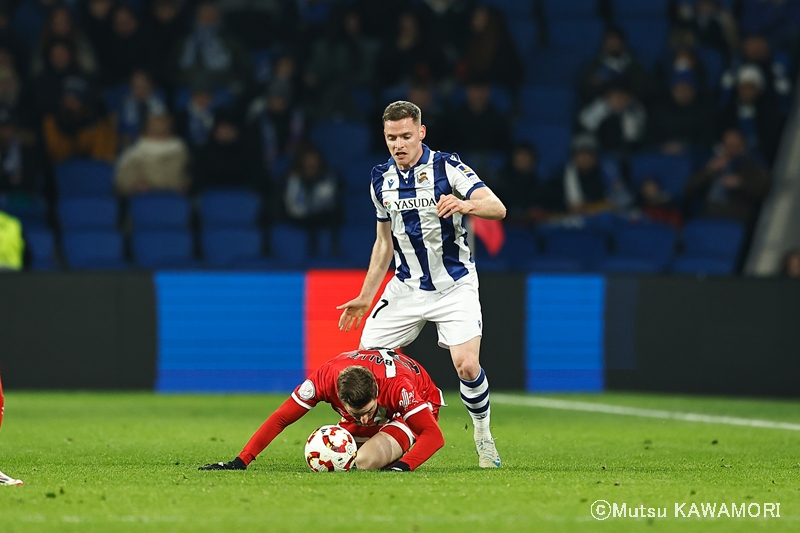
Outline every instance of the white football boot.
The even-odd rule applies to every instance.
[[[479,458],[479,468],[498,468],[502,464],[494,442],[494,438],[488,433],[476,433],[474,437],[476,448]]]
[[[0,472],[0,486],[15,486],[24,485],[23,481],[16,479],[10,477]]]

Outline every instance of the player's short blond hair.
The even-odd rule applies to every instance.
[[[371,401],[377,397],[377,385],[374,374],[368,369],[362,366],[352,365],[342,370],[337,379],[338,396],[341,401],[351,407],[359,409],[365,406]]]
[[[402,101],[396,101],[388,105],[385,110],[382,117],[382,121],[384,124],[388,121],[398,121],[407,118],[411,118],[416,125],[421,125],[422,121],[422,111],[417,105],[411,102],[400,100]]]

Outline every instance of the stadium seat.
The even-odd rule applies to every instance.
[[[568,158],[571,133],[569,125],[540,124],[532,122],[519,122],[514,126],[513,137],[514,141],[526,141],[534,145],[538,149],[540,164],[549,172],[554,166],[565,163]]]
[[[668,268],[674,255],[677,239],[677,232],[673,227],[660,224],[642,224],[623,227],[614,234],[615,254],[608,259],[623,260],[634,260],[645,261],[651,264],[656,271],[663,271]]]
[[[116,197],[107,197],[81,198],[62,198],[57,201],[57,214],[62,231],[87,230],[113,230],[117,225],[119,217],[119,205]]]
[[[375,224],[370,225],[346,226],[341,229],[341,245],[343,254],[356,268],[365,268],[368,266],[372,250],[376,237]]]
[[[520,57],[526,57],[536,48],[539,41],[538,28],[537,24],[532,20],[524,18],[512,18],[507,21],[509,31],[516,45]]]
[[[551,48],[568,50],[582,61],[587,61],[596,54],[604,31],[604,27],[601,19],[591,18],[583,18],[579,19],[561,19],[550,21],[550,27],[549,44]]]
[[[601,270],[606,273],[629,274],[656,274],[665,271],[657,263],[643,259],[639,259],[633,258],[612,256],[605,260],[602,264]]]
[[[345,188],[349,193],[367,195],[371,180],[371,170],[377,165],[382,164],[388,159],[389,155],[388,153],[370,154],[353,161],[350,163],[341,175]]]
[[[576,97],[574,89],[555,86],[526,86],[521,89],[520,94],[521,115],[523,120],[541,124],[570,125],[574,118],[574,109]]]
[[[23,228],[23,236],[26,248],[29,250],[32,270],[52,270],[58,268],[55,258],[55,239],[52,231],[43,227],[37,227],[33,228]]]
[[[634,189],[638,190],[643,180],[648,177],[655,177],[663,189],[667,191],[675,198],[682,198],[685,185],[691,174],[691,160],[689,156],[677,155],[669,155],[657,153],[646,153],[633,156],[630,163],[631,175]]]
[[[207,229],[203,230],[201,236],[202,248],[205,260],[208,265],[214,267],[235,267],[240,261],[261,259],[262,243],[261,231],[254,227],[249,228],[233,228]]]
[[[242,189],[214,189],[202,193],[199,198],[199,208],[201,221],[204,229],[231,228],[246,228],[256,226],[261,208],[261,197],[253,191]]]
[[[189,227],[191,207],[187,198],[181,194],[166,192],[140,194],[132,196],[129,201],[129,212],[135,230],[182,230]]]
[[[74,197],[107,196],[113,194],[114,187],[113,168],[111,164],[101,161],[83,158],[75,158],[60,163],[55,166],[55,177],[57,192],[60,197]]]
[[[625,31],[628,45],[636,58],[648,69],[653,69],[658,59],[663,55],[669,29],[669,25],[667,19],[635,19],[627,18],[619,20],[619,26]],[[640,2],[644,4],[649,2]]]
[[[690,257],[699,257],[734,260],[738,257],[744,237],[744,229],[742,224],[736,221],[719,219],[702,219],[690,221],[684,226],[682,234],[683,248],[683,255]]]
[[[552,259],[565,259],[579,262],[582,270],[593,271],[598,271],[608,255],[607,241],[605,236],[591,231],[574,229],[576,230],[558,230],[544,234],[545,250],[545,257]]]
[[[19,219],[24,228],[47,228],[47,218],[48,204],[45,198],[36,194],[25,194],[21,195],[0,193],[0,210]]]
[[[532,259],[526,263],[526,271],[540,273],[578,273],[582,269],[580,261],[569,259],[551,257],[545,255]]]
[[[577,80],[579,72],[585,62],[585,57],[579,54],[575,54],[568,50],[544,50],[533,52],[526,60],[526,77],[529,83],[561,86],[569,88],[573,88]]]
[[[132,249],[135,262],[138,266],[151,269],[156,268],[192,268],[200,265],[193,257],[193,241],[192,234],[186,229],[174,230],[151,230],[134,232],[131,238]]]
[[[735,267],[735,263],[728,260],[708,258],[692,257],[679,257],[673,262],[672,272],[677,274],[714,275],[730,275],[734,273]]]
[[[308,231],[288,224],[276,224],[270,230],[270,242],[271,256],[283,266],[289,268],[300,268],[304,267],[310,256],[310,243]]]
[[[116,270],[127,268],[128,264],[123,258],[123,239],[119,232],[111,230],[99,230],[95,231],[73,231],[64,233],[62,239],[62,247],[67,265],[72,269]]]
[[[706,73],[706,79],[709,89],[716,91],[719,87],[724,66],[725,59],[719,51],[713,48],[705,46],[701,46],[696,49],[696,54],[705,67]]]
[[[627,17],[647,17],[666,20],[668,16],[668,5],[670,0],[613,0],[614,15],[618,18]]]
[[[546,16],[548,20],[595,17],[598,13],[598,0],[543,0],[543,5]]]
[[[356,226],[367,225],[374,229],[374,225],[376,221],[376,210],[368,191],[369,185],[365,185],[362,189],[354,191],[344,196],[343,202],[344,220],[344,225]]]
[[[345,121],[327,121],[318,123],[312,128],[311,135],[312,141],[321,151],[329,165],[340,172],[344,172],[351,161],[361,158],[367,154],[369,150],[371,139],[370,129],[365,125],[359,122]]]

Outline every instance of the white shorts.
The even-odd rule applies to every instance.
[[[428,321],[435,323],[437,327],[439,345],[444,348],[461,344],[482,335],[482,316],[479,298],[477,274],[473,273],[460,279],[452,286],[440,291],[426,291],[407,286],[395,277],[390,280],[383,293],[370,313],[361,336],[361,344],[366,348],[397,348],[405,346],[414,341]]]

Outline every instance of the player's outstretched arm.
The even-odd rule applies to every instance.
[[[365,314],[369,311],[376,294],[382,283],[392,259],[393,251],[391,236],[390,222],[377,222],[376,239],[372,252],[369,267],[359,296],[337,307],[342,313],[339,320],[339,329],[343,331],[349,331],[352,327],[359,328]]]
[[[499,220],[505,218],[506,214],[506,208],[500,199],[487,187],[480,187],[472,192],[469,199],[462,200],[453,195],[444,195],[440,196],[437,206],[438,217],[447,218],[456,213],[460,213],[464,215],[470,215],[491,220]]]
[[[404,471],[413,470],[426,461],[437,451],[444,446],[444,437],[433,415],[429,409],[424,409],[407,418],[406,422],[409,427],[417,436],[416,442],[410,451],[393,464],[387,466],[384,470],[393,470]]]
[[[227,462],[211,463],[199,468],[201,470],[244,470],[274,439],[280,433],[289,425],[295,422],[308,412],[306,408],[298,404],[293,398],[289,397],[262,425],[250,439],[241,452],[234,460]]]

